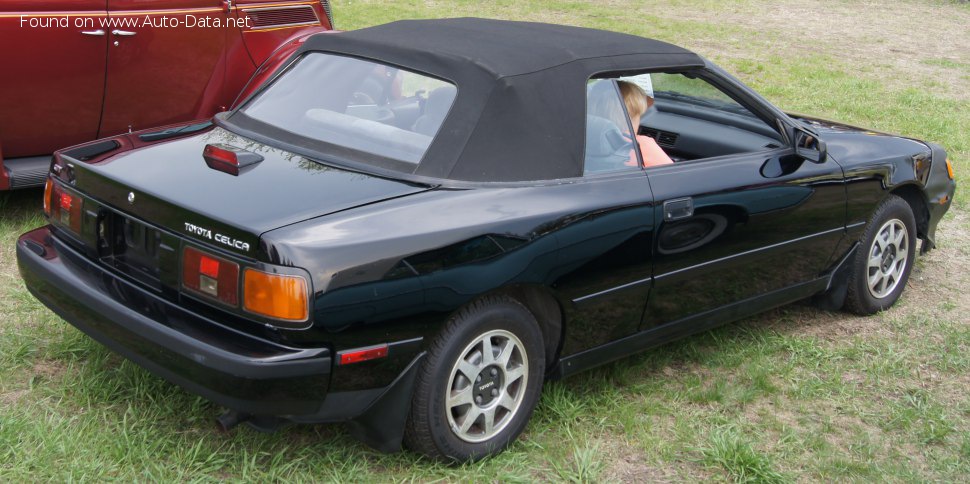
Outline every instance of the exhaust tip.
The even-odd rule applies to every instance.
[[[238,425],[251,419],[251,415],[235,411],[229,410],[216,418],[217,429],[220,433],[227,434]]]

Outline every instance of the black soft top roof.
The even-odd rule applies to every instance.
[[[690,51],[663,42],[620,33],[569,26],[469,18],[431,20],[407,20],[336,34],[319,34],[309,39],[300,51],[322,51],[373,59],[448,80],[458,86],[458,95],[439,132],[413,174],[430,177],[474,181],[516,181],[557,179],[582,176],[584,163],[586,81],[600,73],[696,68],[704,65],[703,59]]]

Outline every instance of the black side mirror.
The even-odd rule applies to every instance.
[[[827,148],[825,143],[818,135],[796,127],[795,146],[795,152],[800,157],[811,162],[820,164],[825,162],[827,158]]]

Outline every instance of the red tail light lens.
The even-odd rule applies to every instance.
[[[215,299],[227,305],[238,306],[239,294],[239,265],[235,263],[203,252],[191,247],[186,247],[183,252],[182,263],[182,286],[194,292]]]
[[[228,145],[222,144],[210,144],[205,146],[203,153],[203,157],[209,167],[213,169],[237,176],[264,159],[261,155]]]
[[[81,229],[83,198],[64,189],[48,179],[50,185],[49,192],[49,197],[45,195],[45,209],[49,211],[51,219],[68,228],[75,233],[79,235]],[[45,194],[48,190],[45,186]]]

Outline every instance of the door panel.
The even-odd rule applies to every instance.
[[[116,24],[109,30],[108,64],[104,112],[99,134],[103,137],[125,132],[209,116],[231,102],[224,93],[225,63],[225,46],[227,35],[238,35],[238,29],[234,22],[230,23],[221,0],[108,0],[109,17]]]
[[[0,139],[5,157],[10,158],[48,154],[59,148],[94,139],[97,135],[104,89],[106,35],[86,35],[82,32],[95,33],[106,18],[105,0],[59,0],[43,2],[22,0],[3,2],[0,7],[0,65],[4,67],[0,80]]]
[[[652,284],[650,248],[653,243],[653,206],[649,183],[641,171],[618,177],[594,180],[572,186],[570,198],[584,206],[562,222],[555,232],[563,274],[552,283],[562,301],[570,301],[569,307],[565,308],[568,324],[562,351],[564,356],[595,347],[634,333],[638,330],[642,313]]]
[[[694,212],[679,220],[667,220],[661,204],[654,215],[658,225],[655,255],[655,286],[645,313],[642,329],[647,329],[816,278],[825,267],[844,231],[845,195],[841,169],[833,159],[819,165],[799,159],[787,149],[770,154],[747,154],[734,157],[673,164],[647,170],[657,202],[690,198]]]

